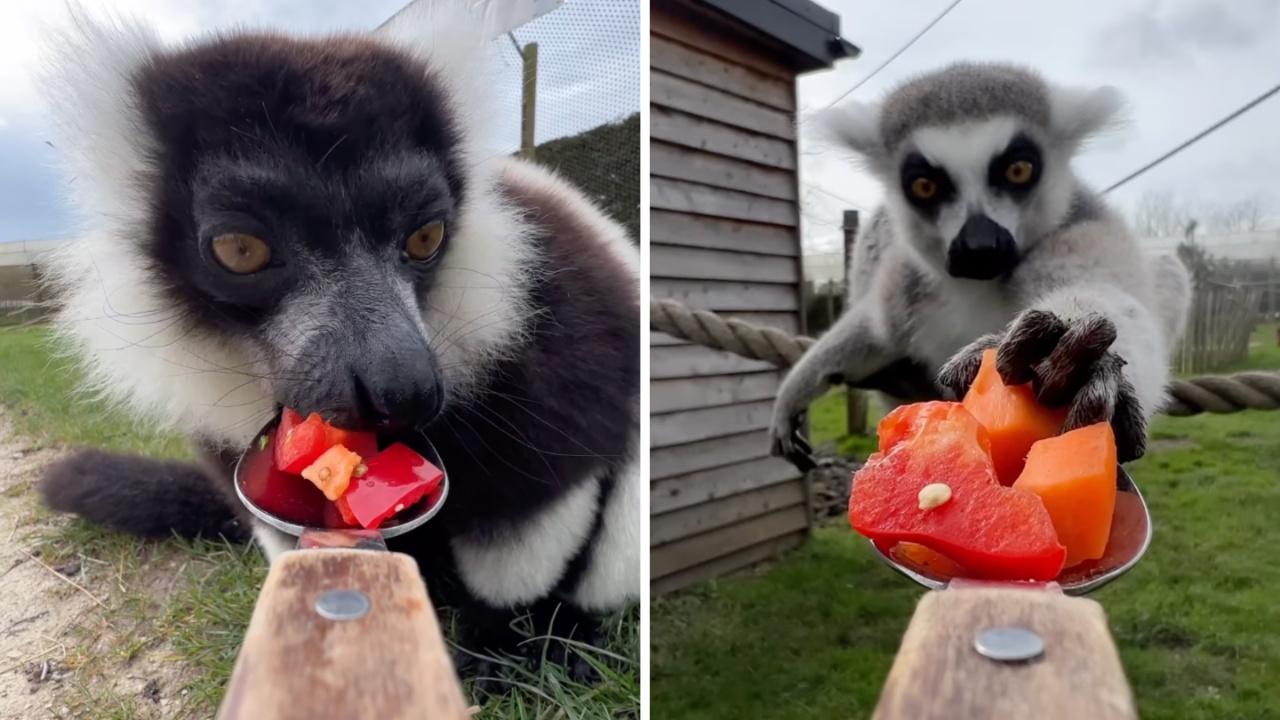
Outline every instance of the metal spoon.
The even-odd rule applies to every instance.
[[[260,430],[254,440],[238,460],[234,473],[234,484],[238,498],[254,516],[275,529],[299,538],[298,547],[304,549],[335,548],[386,549],[385,539],[404,534],[421,526],[434,517],[443,506],[449,491],[449,475],[434,446],[424,436],[420,446],[415,448],[423,457],[441,470],[444,475],[438,486],[417,502],[399,513],[375,530],[311,527],[277,515],[261,508],[248,497],[244,486],[251,480],[249,461],[259,454],[271,452],[271,442],[280,418],[276,418]]]
[[[1134,482],[1124,469],[1117,466],[1117,501],[1108,544],[1101,559],[1087,562],[1065,569],[1054,582],[1064,594],[1076,596],[1084,595],[1116,579],[1135,566],[1145,553],[1152,539],[1152,528],[1150,514],[1144,499]],[[877,554],[886,564],[920,584],[934,590],[944,589],[956,582],[971,585],[977,582],[953,573],[958,568],[948,568],[935,556],[931,558],[914,551],[910,544],[898,543],[890,545],[872,541],[872,545]]]
[[[257,601],[218,717],[222,720],[279,720],[297,717],[296,697],[319,692],[327,709],[323,717],[415,717],[426,711],[431,717],[466,718],[466,700],[415,558],[388,550],[385,539],[417,529],[440,511],[449,492],[448,473],[431,492],[375,530],[313,527],[263,509],[249,497],[255,494],[251,481],[267,481],[273,465],[275,420],[262,429],[236,463],[234,483],[238,497],[255,517],[274,528],[298,538],[297,548],[274,559]],[[435,448],[424,439],[414,447],[443,472],[444,468]],[[298,657],[317,648],[324,650],[322,658]],[[310,511],[314,522],[316,506],[306,502],[297,506]]]

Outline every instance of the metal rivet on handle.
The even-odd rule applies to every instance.
[[[991,659],[1002,662],[1019,662],[1031,660],[1041,655],[1045,648],[1042,638],[1032,630],[1016,627],[996,627],[979,632],[975,640],[975,648],[980,654]]]
[[[335,621],[345,621],[358,619],[367,614],[371,606],[369,598],[359,591],[348,589],[326,591],[316,600],[315,607],[317,612],[324,618]]]

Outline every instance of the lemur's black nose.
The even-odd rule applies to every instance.
[[[369,349],[354,360],[351,368],[350,413],[358,425],[377,431],[392,432],[422,428],[438,415],[443,406],[443,393],[436,364],[424,340],[416,333],[407,332],[400,337],[384,336],[380,347]]]
[[[1001,276],[1014,268],[1019,260],[1018,248],[1011,233],[1006,229],[986,216],[980,214],[969,217],[957,236],[950,243],[947,260],[947,271],[952,277],[981,280],[990,280]]]

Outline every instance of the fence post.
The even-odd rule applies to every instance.
[[[521,144],[521,157],[534,162],[536,153],[535,127],[536,117],[536,98],[538,47],[537,42],[531,42],[523,47],[521,52],[523,61],[522,105]]]
[[[867,431],[868,407],[867,393],[853,388],[847,388],[847,434],[852,435],[865,435]],[[847,210],[843,212],[844,254],[844,300],[847,308],[851,295],[851,277],[849,271],[859,224],[859,213],[855,210]]]

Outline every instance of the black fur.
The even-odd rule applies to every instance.
[[[77,514],[90,521],[125,533],[151,538],[166,538],[175,534],[187,538],[225,539],[239,543],[250,540],[249,528],[226,491],[210,482],[207,474],[198,466],[185,462],[150,460],[88,448],[50,466],[38,488],[44,503],[53,510]]]
[[[361,244],[369,250],[387,249],[394,258],[403,240],[429,218],[451,219],[466,190],[457,152],[460,132],[446,110],[449,101],[412,60],[369,40],[354,37],[307,41],[272,35],[237,35],[154,58],[135,74],[134,84],[148,133],[157,139],[154,176],[139,179],[152,194],[156,213],[148,232],[155,269],[176,301],[206,325],[234,331],[257,327],[290,288],[326,269],[324,260],[339,261],[348,247]],[[263,274],[229,277],[210,257],[207,246],[211,234],[244,231],[267,240],[277,261]]]

